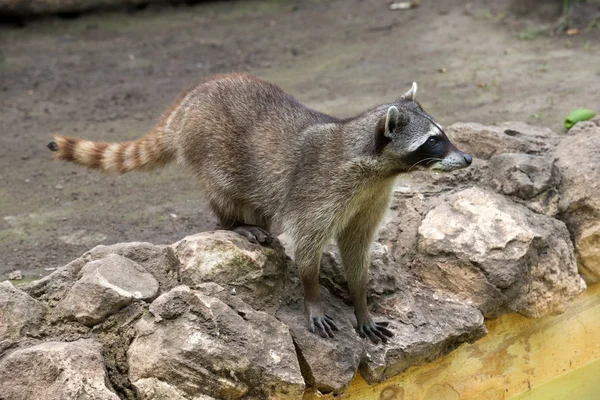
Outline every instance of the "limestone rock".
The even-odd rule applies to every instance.
[[[87,263],[81,270],[81,277],[73,286],[66,296],[58,302],[55,312],[57,318],[74,319],[85,325],[92,326],[98,323],[108,316],[118,311],[135,300],[151,300],[157,295],[159,287],[158,282],[140,265],[124,257],[114,254],[109,254],[105,258]]]
[[[446,296],[439,296],[427,289],[412,287],[410,292],[400,292],[381,300],[372,307],[376,312],[387,315],[389,320],[394,321],[393,330],[395,335],[386,346],[375,346],[369,343],[366,358],[362,363],[360,371],[365,380],[370,383],[381,382],[404,371],[412,366],[426,364],[450,352],[464,343],[472,343],[484,336],[487,332],[481,312],[474,307]]]
[[[9,280],[21,280],[23,279],[23,275],[21,270],[17,270],[10,272],[7,276]]]
[[[135,387],[143,379],[142,386],[148,387],[147,379],[157,379],[168,383],[172,387],[161,390],[174,389],[191,398],[201,395],[232,399],[248,396],[255,398],[271,397],[301,398],[304,386],[294,347],[287,327],[268,314],[254,310],[237,297],[229,295],[230,304],[184,286],[179,286],[156,299],[150,306],[150,314],[134,325],[137,334],[128,351],[129,377]]]
[[[487,126],[476,123],[456,123],[446,128],[446,132],[453,144],[464,152],[478,158],[489,160],[493,155],[505,153],[516,153],[539,154],[549,151],[557,140],[557,136],[550,129],[531,126],[521,122],[509,122],[496,126]]]
[[[503,153],[491,157],[489,161],[489,167],[487,171],[487,182],[495,190],[503,194],[527,201],[527,206],[537,212],[549,215],[556,215],[558,211],[558,187],[560,180],[558,169],[554,164],[554,160],[548,156],[538,156],[519,153]]]
[[[118,396],[107,383],[108,381],[99,344],[92,340],[82,339],[72,342],[46,342],[27,348],[14,350],[0,359],[0,398],[14,400],[53,400],[74,399],[119,400]]]
[[[353,328],[354,318],[351,306],[345,306],[330,295],[327,290],[322,290],[323,304],[325,312],[333,317],[336,325],[339,329],[335,334],[335,339],[324,339],[315,333],[311,333],[308,329],[302,300],[279,309],[276,315],[278,319],[288,326],[294,339],[303,376],[311,387],[323,393],[329,393],[340,394],[346,389],[357,372],[361,361],[366,358],[365,349],[367,342],[359,337]]]
[[[186,397],[182,392],[165,382],[154,378],[139,379],[135,385],[138,397],[142,400],[190,400],[192,397]],[[192,400],[218,400],[212,397],[204,395],[195,395]]]
[[[564,138],[557,147],[555,154],[562,179],[560,191],[561,197],[559,204],[560,217],[567,225],[574,238],[580,268],[582,273],[589,282],[596,282],[600,280],[600,148],[594,144],[600,139],[600,127],[589,120],[586,124],[578,123],[569,131],[570,135]]]
[[[484,310],[492,315],[500,311],[518,312],[529,317],[538,317],[564,311],[570,300],[585,288],[577,273],[576,263],[568,231],[562,222],[536,213],[497,194],[478,188],[472,188],[448,196],[446,201],[429,211],[419,228],[419,252],[441,262],[466,262],[480,269],[488,282],[499,290],[506,301],[501,310]]]
[[[102,245],[97,246],[85,255],[92,260],[96,260],[104,257],[110,254],[116,254],[135,262],[142,266],[147,272],[151,273],[160,284],[161,290],[167,291],[179,284],[179,261],[173,250],[170,246],[158,245],[142,242],[132,242],[128,243],[121,243],[107,246]]]
[[[0,342],[6,339],[14,339],[37,331],[42,323],[46,312],[46,307],[41,303],[15,287],[8,281],[0,282]]]
[[[116,254],[131,260],[141,265],[156,278],[163,290],[167,290],[178,285],[178,274],[179,262],[170,246],[163,246],[140,242],[131,243],[121,243],[107,246],[101,245],[95,247],[67,265],[58,269],[51,274],[39,280],[26,285],[21,285],[20,288],[35,298],[48,302],[52,305],[64,298],[73,285],[80,277],[80,271],[88,262],[98,260],[110,254]]]
[[[63,298],[71,288],[74,282],[78,279],[77,277],[81,269],[90,259],[84,256],[76,259],[39,280],[24,285],[20,285],[20,289],[37,299],[48,302],[51,305]]]
[[[381,233],[387,239],[373,244],[368,287],[369,304],[375,321],[390,321],[390,328],[396,335],[385,345],[375,345],[357,335],[354,329],[355,319],[347,291],[347,283],[337,248],[328,245],[322,260],[321,281],[325,312],[334,317],[335,322],[339,329],[334,340],[322,339],[307,330],[301,301],[281,308],[277,313],[277,317],[289,326],[295,341],[305,378],[313,387],[322,392],[343,393],[358,370],[368,383],[380,382],[407,369],[411,366],[430,361],[454,349],[462,343],[474,341],[486,334],[482,313],[475,307],[451,296],[439,295],[418,283],[419,277],[410,271],[408,261],[416,252],[418,227],[421,220],[422,197],[399,193],[392,202],[392,208],[399,213],[387,218]],[[406,222],[397,219],[399,215],[404,215]],[[339,298],[345,299],[341,304]]]
[[[286,256],[282,247],[275,244],[273,248],[253,244],[239,234],[229,231],[203,232],[187,237],[172,246],[181,263],[181,283],[193,287],[205,282],[215,282],[237,293],[246,302],[259,310],[266,310],[277,306],[289,291],[288,287],[291,279],[289,271],[294,265]]]

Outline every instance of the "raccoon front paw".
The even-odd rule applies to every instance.
[[[368,337],[373,343],[377,344],[381,342],[386,343],[388,339],[394,336],[392,332],[386,328],[390,322],[380,322],[366,321],[361,324],[360,320],[356,329],[358,334],[363,338]]]
[[[323,314],[318,316],[309,315],[309,328],[310,332],[314,333],[318,333],[321,337],[326,338],[328,337],[333,338],[334,336],[333,331],[338,331],[338,329],[334,322],[332,318],[327,315]]]

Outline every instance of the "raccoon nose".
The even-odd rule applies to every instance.
[[[472,161],[472,157],[470,155],[466,154],[464,155],[464,159],[467,164],[467,165],[471,165]]]

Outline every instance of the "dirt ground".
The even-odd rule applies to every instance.
[[[243,70],[273,81],[313,108],[339,116],[349,116],[406,91],[414,79],[418,82],[420,103],[444,125],[459,121],[475,121],[488,124],[508,120],[521,120],[562,131],[561,122],[570,110],[580,107],[600,109],[600,24],[588,23],[575,36],[539,34],[538,29],[555,17],[517,17],[507,12],[508,1],[421,1],[420,7],[407,11],[390,11],[386,0],[290,1],[249,1],[205,2],[192,6],[156,6],[134,12],[122,10],[84,15],[74,19],[48,18],[25,22],[24,26],[0,25],[0,281],[14,269],[21,269],[29,279],[48,273],[96,245],[128,241],[172,243],[189,234],[214,228],[217,222],[204,205],[195,182],[174,165],[158,172],[108,176],[52,160],[46,145],[54,132],[106,141],[128,140],[141,136],[152,127],[164,109],[187,87],[214,73]]]

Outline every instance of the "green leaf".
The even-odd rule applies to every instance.
[[[589,120],[597,114],[593,110],[587,109],[578,109],[570,112],[570,114],[565,118],[564,125],[568,130],[578,122]]]

